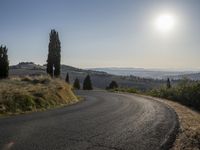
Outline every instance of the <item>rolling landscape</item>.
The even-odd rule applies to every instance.
[[[69,74],[71,84],[76,79],[74,78],[79,78],[82,84],[84,79],[87,74],[90,74],[92,79],[93,85],[96,89],[105,89],[112,80],[117,81],[118,85],[122,87],[126,88],[132,87],[143,91],[152,89],[157,88],[162,86],[166,84],[166,79],[169,78],[172,80],[174,80],[173,83],[176,84],[180,82],[185,78],[189,79],[192,83],[195,80],[200,80],[200,73],[196,72],[195,73],[191,73],[191,71],[186,72],[158,71],[147,71],[144,69],[134,72],[133,70],[132,74],[130,70],[128,74],[113,73],[112,71],[107,71],[107,69],[82,69],[70,66],[65,65],[61,65],[61,76],[64,80],[67,73]],[[10,66],[10,76],[31,76],[46,75],[46,66],[44,65],[37,65],[32,62],[22,62],[16,65]],[[160,77],[159,78],[155,78],[155,74],[156,74]],[[148,78],[144,76],[149,76]],[[174,74],[178,74],[179,75],[174,75]],[[120,72],[120,68],[118,72]],[[165,75],[168,74],[168,76]]]
[[[167,1],[143,0],[83,0],[61,0],[33,1],[29,0],[9,1],[2,0],[0,14],[1,19],[0,38],[0,150],[200,150],[200,77],[199,58],[200,20],[200,2],[195,0],[185,1],[171,0]]]
[[[159,79],[165,79],[169,78],[174,79],[181,79],[185,77],[192,80],[199,80],[200,78],[199,71],[191,71],[187,70],[187,71],[171,69],[153,69],[135,68],[93,68],[90,70],[101,71],[111,74],[124,76],[128,76],[133,75],[131,76],[136,76],[144,78]]]
[[[61,76],[64,80],[67,73],[69,74],[71,84],[76,79],[74,78],[79,78],[82,84],[84,79],[87,74],[90,74],[93,84],[93,86],[97,89],[105,89],[112,80],[116,80],[122,88],[123,87],[133,87],[137,88],[141,90],[147,90],[165,83],[165,81],[159,80],[146,79],[134,76],[120,76],[111,74],[101,71],[88,70],[84,69],[79,69],[74,67],[63,65],[61,65]],[[36,65],[33,63],[20,63],[17,65],[11,66],[10,69],[10,76],[25,76],[29,75],[31,76],[42,75],[46,75],[46,67],[44,66]]]

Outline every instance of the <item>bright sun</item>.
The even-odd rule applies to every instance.
[[[158,16],[155,21],[155,25],[157,29],[161,32],[166,33],[173,29],[175,24],[175,20],[173,15],[167,14],[163,14],[159,16]]]

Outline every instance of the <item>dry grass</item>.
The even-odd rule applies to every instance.
[[[51,79],[50,77],[46,76],[39,76],[37,77],[13,78],[0,81],[0,114],[8,114],[19,113],[29,111],[37,111],[43,109],[51,108],[56,106],[70,104],[74,103],[78,101],[76,97],[71,90],[71,87],[63,81],[59,79]]]

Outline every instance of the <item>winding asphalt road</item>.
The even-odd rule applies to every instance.
[[[176,114],[171,108],[155,100],[134,95],[110,93],[101,91],[80,91],[78,94],[85,97],[85,100],[77,104],[62,108],[51,110],[44,112],[33,113],[26,115],[22,115],[6,118],[0,118],[0,149],[5,150],[13,149],[16,150],[147,150],[168,149],[169,144],[173,139],[173,135],[176,130],[178,123]]]

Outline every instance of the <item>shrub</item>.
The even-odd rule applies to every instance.
[[[197,83],[189,84],[188,83],[184,84],[180,84],[175,87],[168,89],[170,88],[165,88],[155,89],[149,92],[150,95],[163,98],[170,99],[178,102],[187,106],[193,107],[194,108],[198,110],[200,110],[200,84],[198,81]]]
[[[116,81],[112,81],[106,89],[114,89],[118,88],[118,85]]]
[[[84,80],[83,85],[83,90],[92,90],[93,89],[91,80],[89,75],[88,74]]]
[[[6,111],[14,112],[21,111],[29,111],[35,108],[35,103],[32,96],[31,96],[24,94],[18,93],[14,93],[10,96],[4,97],[5,99],[5,101],[1,102],[5,107]]]
[[[74,89],[75,89],[79,90],[80,88],[80,83],[78,78],[76,78],[73,85]]]

